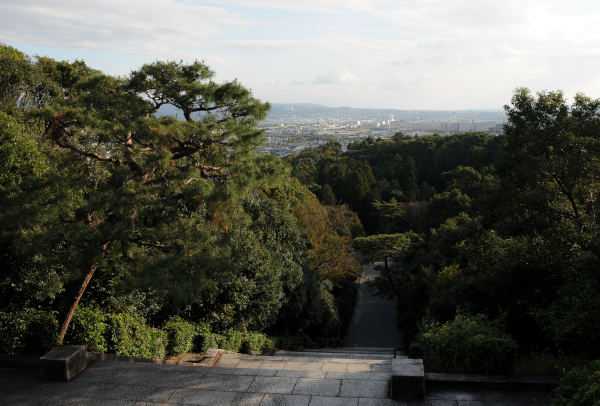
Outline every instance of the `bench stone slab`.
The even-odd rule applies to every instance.
[[[425,393],[425,375],[424,371],[423,360],[417,359],[396,358],[392,360],[392,368],[391,397],[395,400],[413,400],[424,399]]]
[[[42,379],[47,380],[69,381],[87,367],[87,354],[85,346],[81,345],[64,345],[55,348],[39,359],[41,374]]]

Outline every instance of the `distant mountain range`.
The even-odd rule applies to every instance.
[[[370,109],[343,107],[329,107],[313,103],[271,103],[271,110],[267,119],[282,119],[293,116],[305,118],[350,118],[359,120],[362,119],[372,118],[379,115],[393,115],[395,119],[400,120],[463,118],[484,119],[504,119],[504,109],[496,108],[489,109],[455,110],[409,110],[387,109]],[[171,105],[163,105],[156,114],[159,116],[172,116],[183,120],[183,116],[180,110]],[[195,113],[195,118],[201,117],[202,113]]]

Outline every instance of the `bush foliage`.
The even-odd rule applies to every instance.
[[[108,315],[99,310],[80,306],[76,311],[73,318],[68,335],[65,340],[67,343],[85,345],[87,350],[91,352],[102,353],[108,352],[108,347],[106,337],[108,326]]]
[[[56,316],[56,312],[36,310],[27,308],[20,311],[10,312],[0,312],[0,353],[11,354],[25,354],[42,355],[46,353],[58,344],[58,324]]]
[[[600,360],[596,360],[582,367],[574,368],[566,374],[556,392],[556,397],[553,402],[555,406],[595,406],[600,404]]]
[[[192,323],[187,322],[181,318],[176,316],[167,321],[163,327],[163,330],[167,331],[168,336],[167,355],[174,355],[186,353],[192,351],[194,344],[194,339],[198,331],[198,327]]]
[[[517,353],[517,345],[510,335],[503,333],[496,323],[490,323],[482,316],[469,317],[458,314],[454,320],[441,325],[435,322],[425,325],[419,338],[418,345],[423,357],[425,367],[429,372],[450,373],[493,374],[512,374]]]

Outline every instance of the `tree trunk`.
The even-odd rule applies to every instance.
[[[392,290],[397,297],[401,297],[400,296],[399,292],[394,283],[391,276],[388,265],[388,257],[384,255],[385,270],[388,281]]]
[[[101,256],[94,258],[92,265],[86,275],[82,278],[73,282],[75,284],[66,289],[65,295],[65,301],[60,305],[64,307],[62,321],[59,331],[60,341],[63,341],[75,311],[84,293],[96,270]],[[101,248],[104,253],[109,245],[109,241]]]

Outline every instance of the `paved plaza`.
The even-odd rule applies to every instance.
[[[277,351],[271,356],[232,354],[220,354],[213,367],[197,365],[172,365],[137,362],[94,360],[90,356],[87,368],[69,382],[50,382],[41,380],[39,369],[22,369],[0,368],[0,405],[13,406],[53,405],[62,406],[157,406],[164,405],[261,406],[523,406],[550,406],[549,393],[511,391],[428,389],[425,400],[404,402],[390,400],[390,386],[392,371],[392,358],[403,357],[395,352],[401,336],[395,325],[395,302],[377,298],[364,290],[366,280],[372,279],[376,273],[372,267],[365,267],[362,287],[349,337],[349,346],[345,348],[308,350],[300,352]]]
[[[479,406],[484,405],[501,406],[550,405],[546,394],[518,392],[435,390],[428,393],[426,400],[409,402],[393,401],[389,399],[389,374],[373,373],[353,373],[298,370],[234,368],[166,365],[107,361],[95,361],[70,382],[47,382],[40,379],[38,370],[0,369],[0,404],[5,405],[150,406],[169,405],[260,406],[420,406]]]

